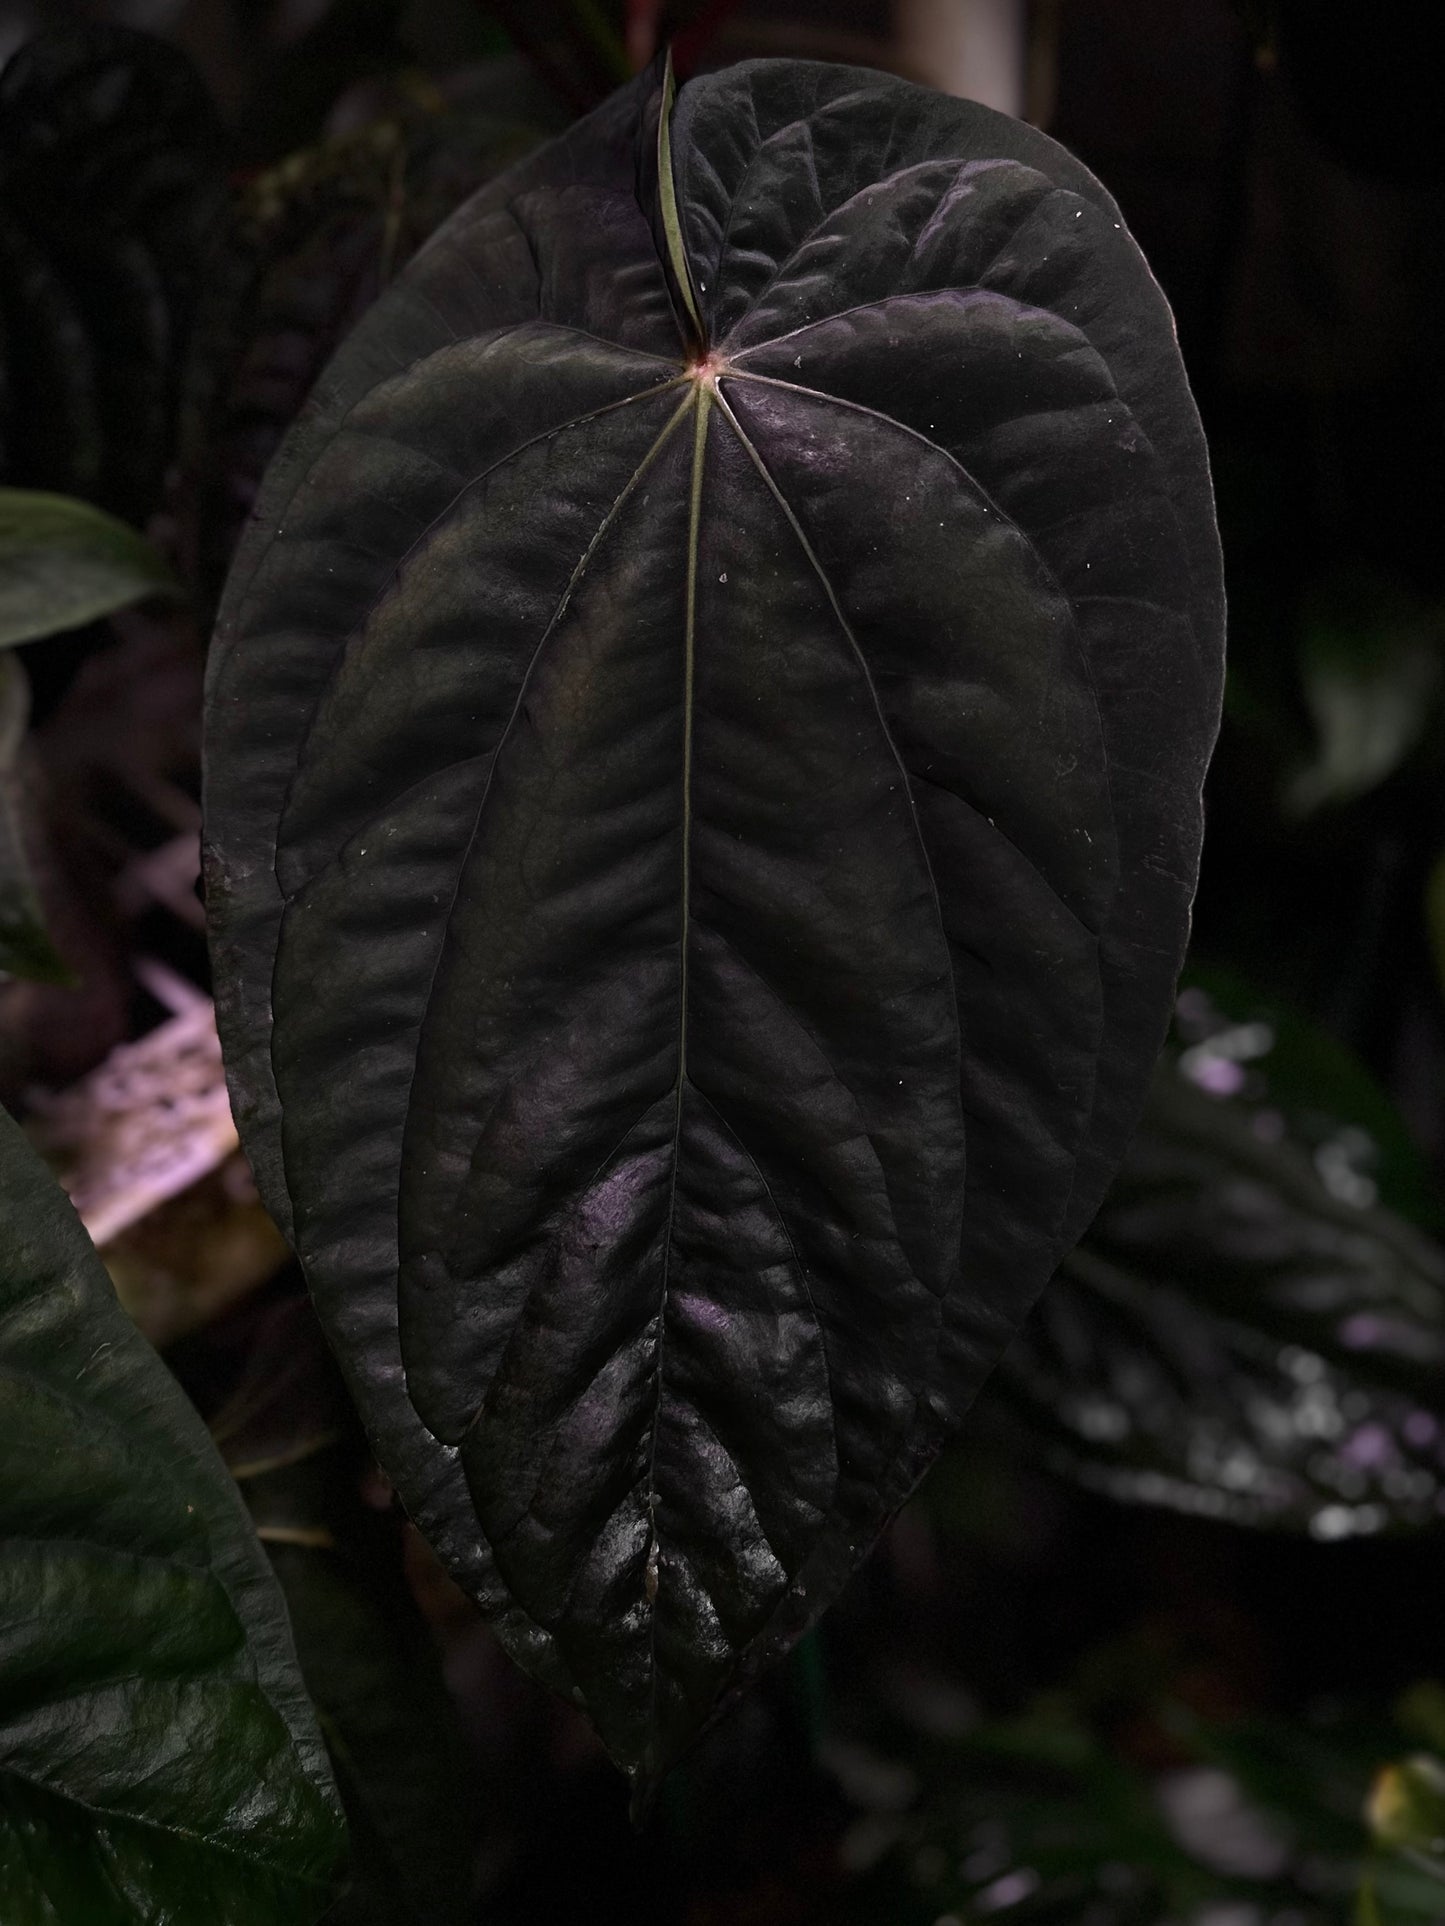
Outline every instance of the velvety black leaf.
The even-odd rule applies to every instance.
[[[130,29],[91,23],[39,34],[13,55],[0,76],[0,295],[6,364],[3,458],[6,481],[87,497],[137,522],[153,509],[173,441],[181,369],[220,191],[218,124],[211,102],[180,50]]]
[[[235,1489],[196,1414],[118,1304],[106,1274],[59,1187],[8,1115],[0,1120],[0,1648],[0,1885],[7,1922],[85,1921],[87,1926],[137,1926],[202,1919],[220,1926],[300,1926],[321,1912],[342,1841],[341,1815],[294,1658],[284,1607]]]
[[[268,1201],[303,1256],[321,1315],[403,1499],[524,1665],[586,1707],[620,1762],[649,1784],[732,1691],[799,1637],[907,1493],[1104,1193],[1165,1029],[1198,854],[1199,788],[1219,699],[1221,588],[1204,451],[1162,298],[1100,185],[1043,136],[984,110],[860,70],[765,61],[684,86],[670,123],[649,77],[471,200],[353,334],[273,468],[227,591],[209,686],[208,874],[223,1027],[237,1112]]]
[[[327,1916],[328,1926],[450,1926],[464,1916],[470,1888],[474,1832],[468,1763],[434,1646],[404,1579],[401,1517],[364,1502],[360,1488],[371,1462],[355,1413],[307,1301],[295,1300],[272,1306],[255,1333],[239,1383],[212,1424],[213,1434],[239,1485],[285,1595],[305,1683],[319,1717],[347,1814],[351,1851],[347,1888]]]
[[[1328,1131],[1290,1120],[1267,1082],[1272,1025],[1223,1028],[1161,1067],[1141,1128],[1099,1216],[1035,1310],[990,1387],[990,1404],[1020,1422],[1053,1464],[1108,1494],[1251,1524],[1307,1530],[1324,1540],[1438,1524],[1445,1505],[1445,1261],[1436,1243],[1376,1201],[1372,1141],[1359,1125],[1335,1119]]]

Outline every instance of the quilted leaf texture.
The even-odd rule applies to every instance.
[[[223,1027],[238,1115],[271,1206],[301,1252],[324,1323],[403,1500],[524,1666],[583,1706],[644,1794],[728,1697],[799,1638],[915,1483],[1101,1198],[1134,1124],[1166,1025],[1197,868],[1202,775],[1218,721],[1223,601],[1206,457],[1164,301],[1106,192],[1050,140],[985,110],[860,69],[761,61],[686,84],[647,75],[462,207],[352,335],[272,469],[226,594],[209,683],[208,880]]]

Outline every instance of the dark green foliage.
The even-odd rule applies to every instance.
[[[1222,593],[1203,446],[1161,297],[1100,185],[1042,136],[977,108],[851,69],[760,62],[685,87],[669,134],[662,88],[646,79],[464,206],[364,319],[274,465],[222,610],[210,688],[208,878],[221,1016],[239,1119],[270,1207],[298,1244],[325,1324],[400,1495],[524,1665],[583,1705],[643,1786],[827,1604],[926,1465],[1103,1193],[1135,1120],[1167,1019],[1199,849],[1199,786],[1218,711]]]
[[[6,1926],[191,1926],[302,1926],[321,1913],[342,1842],[341,1815],[294,1659],[284,1608],[236,1492],[194,1411],[126,1316],[65,1197],[9,1115],[0,1114],[0,1880]]]
[[[150,37],[118,27],[89,24],[38,35],[13,55],[0,77],[0,477],[11,484],[81,496],[138,523],[154,508],[172,447],[183,360],[220,193],[218,129],[209,99],[181,52]]]
[[[293,1301],[272,1307],[257,1332],[237,1387],[211,1429],[242,1491],[287,1601],[303,1677],[321,1724],[348,1817],[352,1856],[347,1890],[328,1917],[328,1926],[447,1926],[464,1916],[470,1883],[472,1801],[468,1794],[468,1766],[434,1648],[408,1589],[403,1571],[402,1521],[394,1508],[380,1512],[362,1500],[361,1483],[369,1462],[359,1424],[308,1303]]]
[[[43,492],[0,488],[0,649],[77,628],[151,595],[173,596],[177,584],[157,553],[133,528],[83,502]]]
[[[1372,1788],[1367,1811],[1382,1862],[1368,1871],[1361,1926],[1375,1926],[1385,1918],[1380,1896],[1382,1884],[1398,1882],[1400,1865],[1409,1868],[1420,1879],[1423,1906],[1445,1907],[1445,1762],[1436,1754],[1417,1751],[1382,1770]],[[1437,1689],[1433,1695],[1438,1712],[1440,1697]]]
[[[16,976],[42,982],[63,983],[72,979],[49,934],[33,878],[25,831],[25,799],[17,774],[29,710],[29,686],[22,666],[13,654],[0,653],[0,978]]]
[[[1423,743],[1437,737],[1445,670],[1445,606],[1436,598],[1413,597],[1387,578],[1361,572],[1335,577],[1313,595],[1304,613],[1299,676],[1316,737],[1311,761],[1296,773],[1284,798],[1291,812],[1302,816],[1321,806],[1351,802],[1391,778]]]
[[[853,1850],[873,1860],[851,1892],[843,1917],[859,1926],[934,1926],[943,1918],[974,1926],[998,1916],[1022,1926],[1153,1926],[1185,1920],[1269,1920],[1299,1926],[1435,1926],[1442,1892],[1428,1867],[1395,1846],[1372,1866],[1369,1890],[1377,1911],[1356,1911],[1361,1866],[1369,1848],[1365,1804],[1375,1782],[1372,1811],[1415,1838],[1434,1812],[1419,1769],[1381,1787],[1375,1776],[1408,1721],[1322,1714],[1295,1724],[1269,1717],[1205,1718],[1169,1696],[1128,1648],[1098,1656],[1090,1673],[1043,1697],[1016,1718],[980,1721],[949,1737],[891,1723],[865,1748],[839,1743],[829,1760],[858,1809]]]
[[[73,981],[46,928],[26,846],[31,799],[24,791],[20,773],[30,694],[28,678],[13,646],[75,628],[148,596],[174,593],[174,580],[150,545],[132,529],[83,502],[44,493],[0,488],[0,974],[49,983]]]
[[[490,107],[432,97],[419,98],[355,134],[294,156],[244,187],[233,206],[225,256],[199,316],[177,507],[187,576],[208,609],[214,606],[239,534],[268,464],[326,363],[355,324],[440,222],[475,189],[538,142],[540,133]]]

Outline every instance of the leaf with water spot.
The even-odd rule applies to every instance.
[[[523,1665],[580,1703],[643,1787],[827,1604],[919,1476],[1100,1199],[1135,1119],[1166,1024],[1198,858],[1201,777],[1216,725],[1221,665],[1220,569],[1203,447],[1163,300],[1105,191],[1046,137],[977,107],[856,69],[763,61],[667,90],[648,76],[464,206],[356,330],[272,470],[222,610],[209,687],[208,878],[221,1021],[240,1124],[271,1206],[301,1252],[322,1318],[402,1498]]]

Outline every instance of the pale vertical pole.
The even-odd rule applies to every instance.
[[[894,0],[895,40],[898,66],[912,77],[951,94],[972,99],[1016,117],[1024,115],[1027,53],[1027,0]]]

